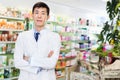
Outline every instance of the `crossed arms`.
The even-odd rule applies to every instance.
[[[24,60],[29,62],[30,58],[31,57],[27,56],[23,55],[23,58]],[[50,58],[53,54],[55,52],[51,51],[50,51],[48,55],[48,58]]]
[[[30,62],[28,62],[29,58],[29,56],[24,56],[24,48],[25,48],[23,43],[24,39],[19,33],[19,35],[16,42],[15,47],[14,59],[15,67],[19,68],[21,70],[33,73],[35,73],[35,75],[40,67],[46,69],[51,69],[55,68],[55,66],[57,62],[59,54],[61,44],[60,41],[60,37],[58,36],[56,36],[55,40],[53,46],[52,44],[53,47],[51,51],[50,53],[49,51],[48,57],[42,58],[43,57],[40,58],[33,56],[30,58]]]

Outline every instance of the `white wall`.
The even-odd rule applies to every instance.
[[[13,7],[21,9],[27,9],[31,10],[33,5],[33,4],[39,1],[43,1],[47,3],[50,7],[51,11],[55,14],[68,16],[75,17],[80,17],[78,16],[83,17],[84,17],[84,16],[92,14],[92,15],[97,14],[98,17],[98,15],[101,16],[106,16],[105,8],[106,4],[105,2],[102,2],[102,0],[0,0],[0,5],[2,5],[6,7]]]

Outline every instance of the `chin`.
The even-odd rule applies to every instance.
[[[42,26],[44,24],[39,23],[35,25],[39,26]]]
[[[45,25],[36,25],[39,27],[43,27]]]

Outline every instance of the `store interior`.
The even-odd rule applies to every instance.
[[[50,18],[46,23],[46,28],[47,28],[54,32],[59,34],[61,38],[61,46],[59,58],[56,65],[55,71],[57,80],[120,80],[120,0],[91,0],[93,1],[87,0],[28,0],[4,0],[0,1],[0,80],[17,80],[19,75],[19,69],[16,69],[14,65],[14,56],[13,58],[14,53],[15,43],[19,34],[21,32],[29,30],[33,28],[34,23],[32,19],[32,11],[31,11],[34,3],[41,1],[47,3],[50,8]]]

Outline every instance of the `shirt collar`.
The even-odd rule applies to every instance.
[[[40,33],[40,36],[42,33],[43,35],[46,30],[45,26],[39,33]],[[39,32],[34,29],[36,28],[32,29],[34,30],[34,34],[38,33]]]

